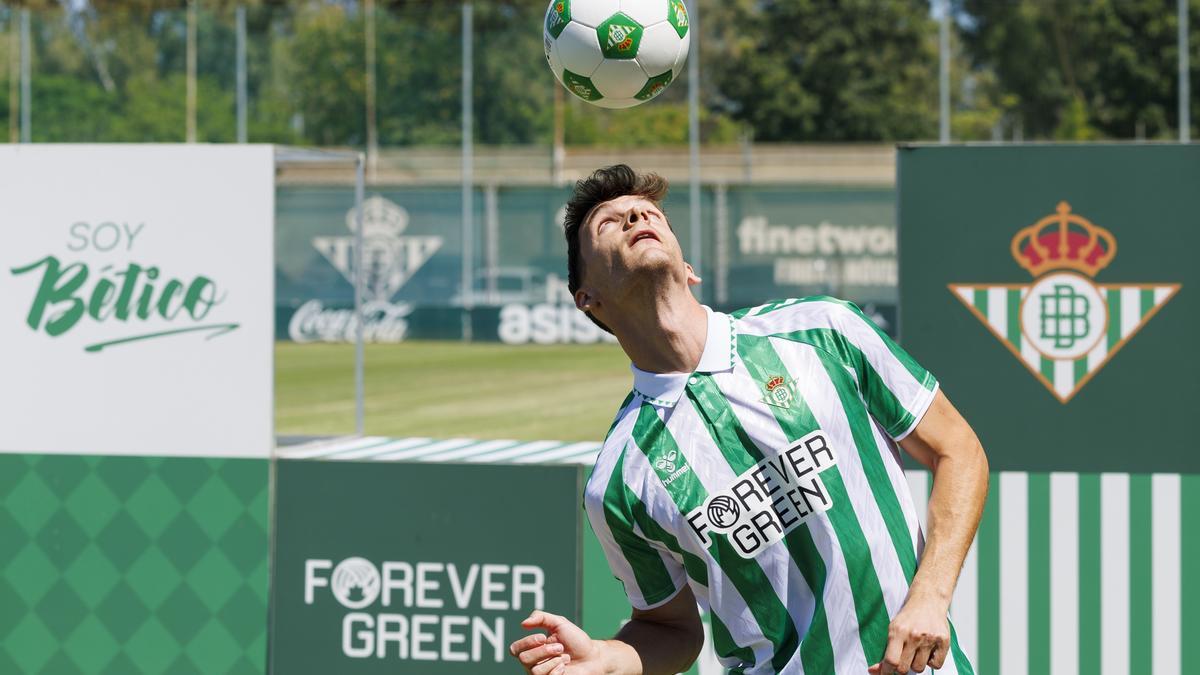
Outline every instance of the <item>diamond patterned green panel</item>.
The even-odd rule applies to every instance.
[[[0,454],[0,673],[232,673],[261,674],[265,672],[268,582],[268,465],[267,460]]]

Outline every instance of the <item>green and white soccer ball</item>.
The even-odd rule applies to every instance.
[[[583,100],[605,108],[629,108],[654,98],[678,77],[687,57],[690,40],[690,28],[684,0],[552,0],[547,12],[544,29],[545,56],[554,74],[567,90]]]

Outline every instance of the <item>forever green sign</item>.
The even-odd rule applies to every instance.
[[[507,652],[508,645],[526,632],[518,625],[533,609],[540,608],[580,621],[581,466],[502,465],[280,460],[277,468],[276,513],[287,514],[276,523],[269,660],[271,673],[420,673],[424,675],[510,673],[518,666]]]
[[[898,155],[901,336],[905,348],[937,374],[945,390],[979,432],[994,469],[1200,473],[1191,421],[1200,395],[1200,361],[1193,346],[1200,323],[1197,213],[1200,209],[1200,145],[1102,145],[903,148]]]

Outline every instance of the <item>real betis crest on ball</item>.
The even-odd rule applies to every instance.
[[[655,98],[678,76],[687,57],[690,40],[690,25],[684,0],[553,0],[548,7],[544,27],[544,45],[546,59],[556,77],[569,92],[590,103],[607,108],[628,108]]]
[[[1017,263],[1035,278],[1031,284],[950,284],[950,290],[1030,371],[1061,403],[1068,403],[1181,287],[1174,283],[1096,284],[1093,278],[1113,261],[1117,251],[1116,239],[1109,231],[1074,212],[1065,200],[1050,214],[1016,233],[1009,250]]]

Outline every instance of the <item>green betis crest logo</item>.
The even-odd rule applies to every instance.
[[[601,50],[606,58],[617,59],[630,59],[635,57],[644,29],[639,23],[622,12],[618,12],[600,24],[597,28],[597,35],[601,45]]]
[[[1059,203],[1054,213],[1019,231],[1010,244],[1012,257],[1035,278],[1032,284],[949,284],[950,290],[1060,402],[1067,404],[1180,288],[1179,283],[1097,284],[1092,279],[1114,259],[1118,248],[1113,234],[1076,213],[1066,201]]]
[[[204,275],[175,278],[158,266],[130,261],[102,265],[94,262],[69,261],[52,254],[8,271],[15,277],[35,279],[36,285],[25,322],[33,331],[44,331],[50,338],[58,338],[86,326],[118,327],[117,334],[84,346],[86,352],[98,352],[110,346],[193,332],[207,332],[210,339],[237,329],[238,323],[202,323],[227,298],[213,279]],[[87,222],[76,222],[69,227],[67,250],[76,254],[91,250],[102,253],[131,251],[146,225],[105,222],[93,225]]]
[[[670,0],[668,20],[681,39],[685,37],[689,28],[689,20],[687,10],[683,0]]]
[[[582,76],[565,69],[563,70],[562,81],[566,88],[579,98],[589,101],[593,101],[602,98],[602,96],[588,77]]]
[[[557,0],[550,5],[547,13],[545,23],[545,30],[556,39],[562,33],[571,18],[570,0]]]
[[[645,101],[653,98],[663,91],[671,81],[673,76],[672,71],[667,71],[660,75],[649,78],[641,90],[635,94],[634,98]]]
[[[779,375],[771,375],[763,386],[765,395],[761,400],[769,405],[786,409],[790,408],[795,396],[794,388],[795,384],[794,380],[788,380],[784,377]]]

